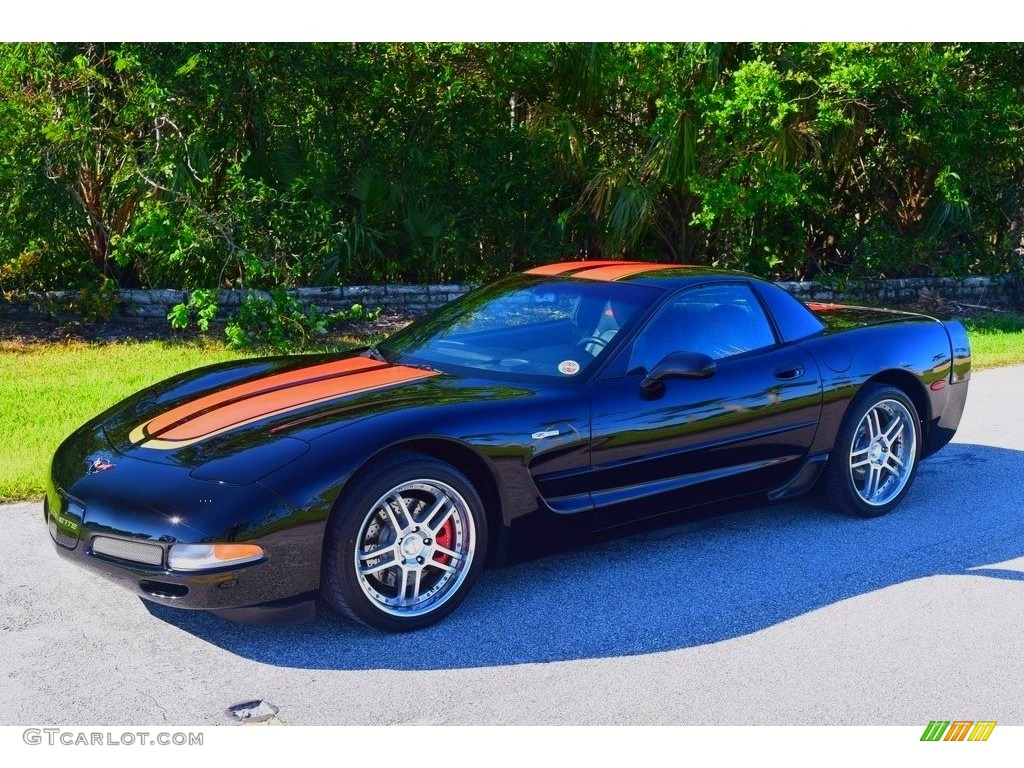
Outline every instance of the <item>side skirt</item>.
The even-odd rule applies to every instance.
[[[793,478],[782,486],[771,491],[767,495],[772,501],[792,498],[802,495],[813,488],[827,463],[830,454],[826,452],[812,455],[805,459],[804,464]]]

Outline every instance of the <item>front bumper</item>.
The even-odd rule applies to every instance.
[[[319,588],[320,561],[325,520],[302,516],[274,493],[256,483],[238,487],[196,480],[183,470],[117,456],[114,468],[92,475],[85,470],[93,456],[66,447],[57,452],[44,505],[45,527],[57,553],[67,560],[103,576],[147,600],[176,608],[205,610],[256,623],[271,623],[267,617],[280,613],[287,622],[312,617],[309,596]],[[261,560],[202,571],[175,571],[167,567],[169,549],[175,544],[219,543],[258,543],[266,553]],[[128,547],[106,547],[107,552],[125,552],[125,558],[98,553],[93,545],[98,537],[132,544]],[[145,563],[131,556],[131,552],[146,552]],[[292,608],[294,603],[309,604],[297,615]],[[266,606],[265,611],[251,611],[252,606]]]
[[[315,579],[273,562],[270,556],[252,563],[201,572],[175,572],[163,565],[151,566],[105,556],[94,551],[92,545],[98,533],[83,525],[75,548],[69,548],[67,538],[63,543],[54,536],[53,518],[47,511],[51,541],[56,552],[66,560],[101,575],[149,601],[177,608],[213,611],[225,617],[257,623],[278,623],[266,621],[274,614],[290,622],[312,617],[312,595],[317,587]],[[165,564],[169,544],[160,544]],[[154,542],[122,538],[152,546]],[[109,531],[102,531],[102,536],[110,538]]]

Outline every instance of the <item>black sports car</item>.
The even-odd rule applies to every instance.
[[[822,483],[829,501],[844,512],[867,516],[888,512],[908,493],[918,462],[948,443],[958,426],[967,393],[971,350],[962,324],[904,312],[800,303],[775,285],[735,272],[635,262],[574,262],[544,266],[484,286],[409,326],[378,346],[346,354],[250,359],[202,368],[144,390],[90,421],[65,441],[54,456],[44,514],[58,553],[113,578],[150,601],[259,622],[310,617],[316,591],[343,614],[378,629],[407,630],[429,625],[457,608],[486,563],[504,563],[568,544],[578,535],[748,494],[787,499]]]

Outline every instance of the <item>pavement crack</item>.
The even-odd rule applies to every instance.
[[[167,712],[165,708],[158,702],[156,698],[149,693],[145,691],[141,691],[143,695],[150,699],[157,708],[161,711],[164,722],[167,722]]]

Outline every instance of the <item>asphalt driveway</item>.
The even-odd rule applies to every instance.
[[[653,530],[486,575],[458,613],[442,625],[412,635],[386,636],[350,625],[323,610],[315,623],[299,627],[259,628],[236,625],[212,616],[154,607],[55,557],[37,503],[0,506],[0,724],[214,724],[231,722],[223,711],[233,703],[260,698],[276,706],[285,724],[498,723],[633,724],[924,724],[935,719],[997,720],[1000,724],[1024,724],[1024,514],[1024,427],[1018,393],[1023,367],[975,373],[964,421],[955,442],[921,466],[912,494],[894,514],[875,520],[851,520],[829,510],[823,499],[748,507],[716,518]]]

